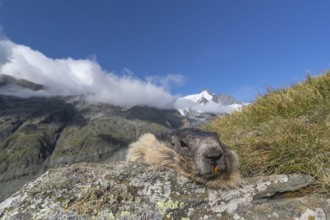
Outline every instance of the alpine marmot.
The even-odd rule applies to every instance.
[[[232,150],[219,141],[219,137],[217,133],[204,131],[196,128],[185,128],[172,131],[168,133],[164,133],[156,135],[149,133],[144,134],[135,142],[130,145],[126,159],[128,161],[168,167],[174,169],[179,173],[199,183],[205,184],[207,187],[218,188],[233,187],[237,185],[240,179],[239,162],[237,154]]]

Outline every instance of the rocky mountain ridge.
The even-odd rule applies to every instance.
[[[0,189],[0,202],[27,182],[51,168],[79,162],[103,162],[123,159],[129,143],[135,140],[142,134],[148,132],[159,132],[182,127],[185,123],[185,119],[175,110],[160,110],[155,108],[138,106],[127,109],[104,104],[93,105],[85,103],[75,97],[41,97],[23,98],[0,95]]]
[[[15,86],[32,90],[33,91],[37,91],[45,89],[45,88],[43,85],[39,84],[23,79],[18,79],[12,76],[4,74],[0,74],[0,88],[6,87]]]

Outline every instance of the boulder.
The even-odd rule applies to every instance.
[[[330,219],[330,199],[324,196],[316,195],[294,198],[286,198],[277,195],[287,191],[294,191],[313,183],[311,176],[299,174],[258,177],[242,180],[239,187],[221,190],[209,189],[197,184],[167,168],[150,166],[146,165],[126,162],[114,162],[106,164],[80,163],[49,170],[34,181],[28,183],[9,198],[0,204],[0,219],[7,219],[324,219]]]

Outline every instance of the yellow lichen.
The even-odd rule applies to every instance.
[[[109,216],[109,220],[115,220],[116,219],[113,213],[110,213]]]
[[[131,215],[129,211],[122,211],[121,213],[121,217],[130,217]]]
[[[157,205],[163,216],[166,215],[166,217],[170,217],[170,213],[168,213],[175,209],[182,208],[184,204],[181,202],[175,201],[175,202],[171,200],[169,200],[165,202],[157,202]]]

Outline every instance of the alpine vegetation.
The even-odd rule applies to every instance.
[[[315,191],[330,193],[330,187],[330,75],[329,71],[317,77],[308,77],[305,81],[285,89],[277,90],[271,90],[266,94],[258,98],[253,104],[243,107],[242,111],[238,111],[224,117],[220,117],[205,126],[207,130],[218,132],[224,143],[230,145],[239,154],[241,163],[241,171],[243,176],[266,175],[270,174],[291,173],[296,172],[309,174],[315,177]]]

